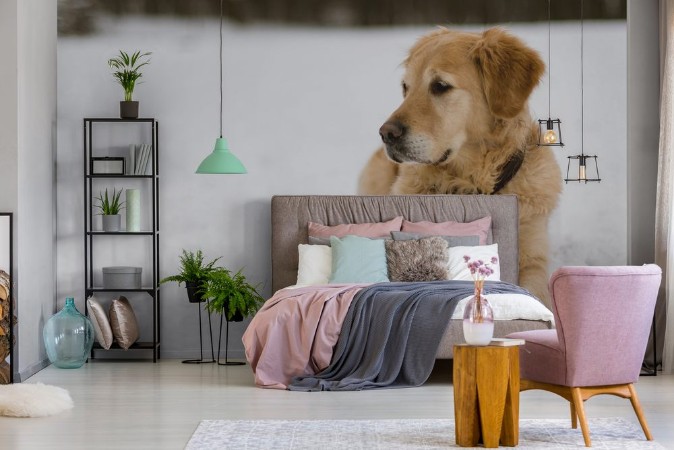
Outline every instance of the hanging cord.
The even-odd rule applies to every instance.
[[[581,57],[581,156],[584,156],[584,23],[583,18],[584,4],[584,0],[581,0],[581,47],[580,51]]]
[[[550,91],[552,88],[552,75],[551,62],[552,58],[550,50],[550,0],[548,0],[548,118],[552,117],[550,114]]]
[[[220,13],[219,46],[219,57],[220,65],[219,69],[220,77],[220,139],[223,135],[222,131],[223,115],[223,67],[222,69],[223,61],[222,53],[223,47],[223,0],[220,0]]]

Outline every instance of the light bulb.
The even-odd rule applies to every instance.
[[[549,129],[544,133],[543,140],[545,144],[554,144],[558,142],[558,138],[556,133],[553,129]]]
[[[583,164],[582,163],[579,167],[579,180],[586,180],[586,166]]]

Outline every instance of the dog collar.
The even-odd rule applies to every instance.
[[[515,175],[516,175],[522,164],[524,159],[524,151],[518,151],[500,168],[500,173],[492,191],[491,194],[496,194],[506,186],[508,182],[510,182]]]

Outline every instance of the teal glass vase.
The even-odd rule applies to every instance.
[[[66,299],[64,308],[49,319],[43,328],[43,337],[47,355],[51,363],[60,368],[69,369],[81,367],[88,360],[94,341],[94,329],[89,319],[78,311],[74,303],[74,299],[70,297]]]

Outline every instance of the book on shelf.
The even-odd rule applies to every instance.
[[[148,170],[152,148],[152,146],[148,144],[130,145],[130,168],[131,166],[130,174],[137,175],[144,175],[148,174]]]
[[[135,173],[136,150],[136,147],[133,143],[129,147],[129,160],[127,166],[127,170],[126,168],[127,175],[134,175]]]
[[[145,149],[143,165],[141,167],[141,175],[146,175],[150,173],[148,173],[148,169],[151,158],[152,149],[152,145],[148,144],[144,144]]]
[[[135,148],[135,152],[134,150],[135,156],[134,161],[135,161],[133,174],[136,175],[139,173],[139,168],[142,157],[142,145],[136,145]]]
[[[525,340],[523,339],[500,338],[499,338],[492,338],[492,339],[489,345],[494,346],[514,346],[525,345]]]

